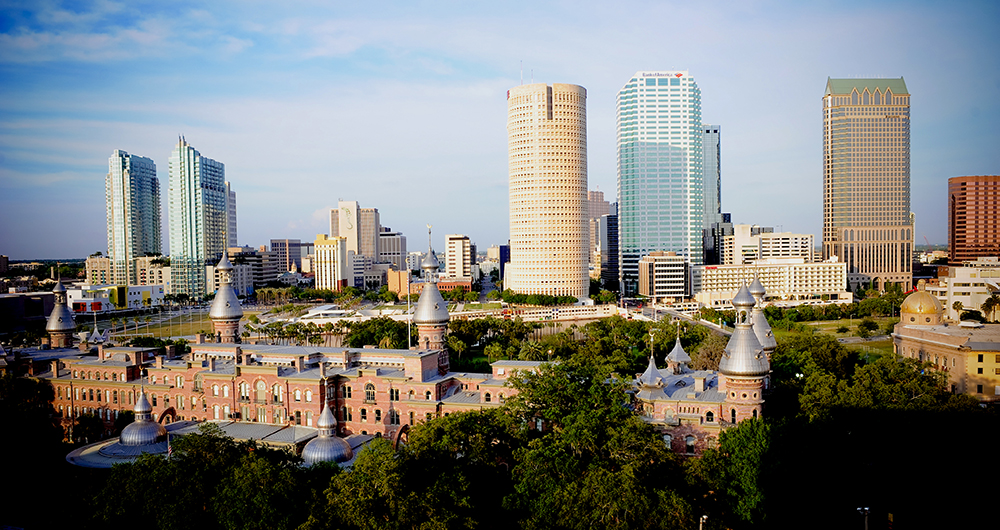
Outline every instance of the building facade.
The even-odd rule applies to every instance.
[[[389,263],[398,270],[407,270],[407,255],[406,236],[399,232],[395,232],[387,227],[383,227],[383,231],[379,235],[379,257],[378,261],[382,263]]]
[[[1000,257],[1000,202],[1000,175],[988,176],[964,176],[950,178],[948,182],[948,208],[949,262],[954,265],[982,257]]]
[[[136,283],[136,273],[131,264],[134,258],[149,255],[159,255],[162,251],[161,228],[160,189],[155,163],[151,159],[130,154],[122,150],[115,150],[109,161],[109,171],[106,177],[106,192],[108,257],[111,262],[111,277],[109,283],[128,285]]]
[[[693,298],[703,305],[718,308],[728,306],[741,287],[757,276],[772,297],[783,300],[798,300],[821,299],[850,302],[854,297],[847,289],[847,267],[835,257],[823,262],[807,262],[801,258],[759,260],[749,264],[739,265],[697,266],[692,268],[691,275]]]
[[[600,259],[601,279],[603,287],[618,292],[620,289],[619,246],[618,214],[609,214],[601,217],[599,225],[601,246],[600,253]]]
[[[227,223],[225,247],[238,247],[237,227],[237,210],[236,193],[231,187],[231,182],[225,181],[226,193],[226,203],[225,207]]]
[[[301,242],[299,239],[270,239],[270,250],[274,253],[280,272],[287,272],[293,270],[302,271]]]
[[[875,289],[883,290],[890,284],[898,285],[906,292],[912,283],[913,230],[910,207],[910,95],[902,78],[896,79],[828,79],[823,101],[823,260],[835,255],[848,265],[848,279],[853,289],[860,283],[871,283]]]
[[[684,300],[690,296],[689,265],[685,259],[673,252],[651,252],[650,254],[642,257],[639,262],[639,287],[638,294],[651,298],[654,303],[672,303]]]
[[[205,266],[219,257],[226,249],[226,227],[228,222],[226,212],[227,190],[225,186],[225,172],[223,164],[203,156],[181,137],[169,157],[169,204],[171,268],[171,286],[174,294],[186,294],[196,299],[204,297],[207,293]]]
[[[379,212],[377,208],[359,208],[359,215],[360,222],[359,229],[359,253],[364,256],[368,257],[373,263],[379,261],[379,247],[381,228]]]
[[[634,293],[638,285],[638,262],[641,257],[655,251],[672,251],[688,260],[693,266],[703,263],[704,188],[703,147],[704,136],[701,118],[701,92],[694,78],[686,71],[639,71],[619,90],[617,99],[618,219],[620,238],[620,269],[625,293]]]
[[[474,270],[476,263],[476,245],[472,243],[467,235],[451,234],[445,236],[445,270],[442,277],[475,277]]]
[[[346,238],[330,236],[319,234],[314,243],[314,256],[313,265],[315,277],[315,289],[326,289],[338,291],[353,283],[353,274],[349,267],[347,245]]]
[[[1000,295],[1000,257],[986,257],[966,262],[960,266],[939,267],[936,285],[926,285],[926,291],[936,297],[943,304],[945,318],[958,322],[963,311],[981,311],[984,317],[990,320],[995,320],[997,311],[987,311],[983,309],[984,302],[993,296]]]
[[[721,126],[704,124],[702,128],[703,132],[703,185],[704,197],[703,201],[704,211],[703,226],[705,230],[710,229],[714,223],[723,223],[721,199]]]
[[[801,258],[807,262],[812,262],[814,258],[814,236],[810,234],[800,234],[785,232],[775,233],[772,228],[753,225],[733,225],[732,235],[722,237],[722,265],[736,265],[750,263],[762,259]]]
[[[504,269],[505,276],[504,287],[518,293],[576,297],[582,300],[587,299],[589,286],[588,269],[589,258],[588,241],[586,88],[569,84],[531,84],[514,87],[508,91],[508,122],[510,229],[510,263]]]

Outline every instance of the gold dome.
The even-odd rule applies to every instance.
[[[918,282],[917,290],[905,298],[901,306],[900,312],[904,313],[930,315],[940,315],[943,311],[943,307],[940,301],[936,297],[925,291],[925,283],[923,279]]]

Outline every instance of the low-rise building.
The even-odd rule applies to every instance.
[[[672,252],[655,251],[639,259],[638,268],[639,294],[650,298],[656,303],[671,303],[682,300],[690,296],[689,266],[684,257]]]
[[[1000,260],[996,257],[983,257],[975,260],[966,262],[959,266],[950,266],[938,268],[939,277],[936,285],[927,285],[925,290],[937,298],[943,305],[946,317],[956,321],[960,319],[960,313],[956,306],[956,302],[960,303],[961,311],[982,311],[983,303],[992,296],[1000,294]],[[989,317],[996,316],[989,314],[984,310],[984,316]]]
[[[814,236],[810,234],[800,234],[785,232],[775,233],[771,227],[760,227],[756,225],[737,224],[732,226],[733,234],[722,238],[722,265],[735,265],[752,263],[757,260],[766,259],[801,258],[808,262],[812,262],[814,258]]]
[[[740,265],[697,266],[692,268],[692,289],[695,300],[706,306],[717,307],[727,307],[739,288],[757,276],[766,288],[770,297],[785,300],[827,299],[831,301],[850,302],[854,297],[847,289],[847,273],[846,264],[835,257],[823,262],[808,262],[802,258],[758,260],[750,264]]]

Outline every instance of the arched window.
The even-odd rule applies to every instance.
[[[752,416],[755,420],[758,416],[758,412],[755,408],[752,412]]]
[[[294,400],[297,402],[301,402],[301,390],[297,389],[294,392]]]
[[[731,409],[731,423],[736,423],[737,421],[737,414],[735,409]]]
[[[505,395],[502,393],[501,392],[498,396],[498,400],[500,403],[504,403],[505,401]]]
[[[153,375],[149,377],[149,381],[151,385],[156,384],[156,377],[157,376]]]
[[[709,411],[708,411],[705,416],[706,420],[707,423],[711,423],[714,422],[714,416],[713,412]]]
[[[365,400],[369,402],[374,402],[375,400],[376,392],[374,384],[368,382],[365,386]]]
[[[277,384],[273,386],[272,391],[273,401],[277,403],[282,403],[282,387]]]
[[[695,438],[692,434],[685,437],[685,452],[688,454],[693,454],[695,451]]]
[[[223,389],[223,397],[228,398],[229,396],[229,388],[228,384],[227,384],[222,387]],[[227,415],[228,417],[228,413],[227,411]]]
[[[307,390],[305,393],[306,402],[312,402],[312,394],[311,390]]]
[[[58,387],[57,389],[58,399],[62,399],[63,395],[63,389],[62,387]]]
[[[152,404],[152,406],[156,406],[157,404],[157,398],[155,394],[151,394]]]
[[[400,421],[399,420],[399,412],[394,409],[389,411],[389,424],[392,425],[399,425]]]
[[[313,414],[312,411],[307,411],[306,414],[306,425],[311,427],[312,425],[312,418]]]
[[[240,391],[239,397],[242,399],[249,399],[250,390],[248,382],[241,382],[239,385],[239,393]]]
[[[212,392],[213,396],[219,396],[219,386],[217,385],[213,385],[212,388]]]
[[[112,392],[113,399],[113,403],[116,404],[118,403],[118,391],[116,390]]]
[[[255,398],[258,403],[265,403],[266,401],[267,387],[265,382],[259,379],[256,383],[256,394]]]
[[[425,394],[425,400],[431,400],[431,391],[426,391]]]
[[[367,421],[367,409],[365,408],[361,408],[360,411],[360,421],[365,422]]]
[[[492,399],[491,393],[487,392],[484,396],[484,400],[486,403],[490,403]]]
[[[179,388],[183,388],[184,386],[184,377],[180,375],[176,376],[176,387]]]
[[[112,373],[112,381],[117,381],[118,379],[118,374],[116,373]]]

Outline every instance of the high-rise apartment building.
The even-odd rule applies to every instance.
[[[227,247],[238,247],[237,228],[237,213],[236,192],[232,190],[230,182],[225,181],[226,193],[226,214],[227,218],[226,243]]]
[[[655,251],[674,252],[696,266],[703,262],[704,195],[703,141],[705,137],[702,127],[701,92],[694,78],[686,71],[639,71],[626,83],[617,96],[618,215],[621,280],[626,293],[635,293],[638,286],[638,262],[641,257]]]
[[[853,290],[861,283],[868,283],[880,290],[894,283],[907,291],[912,283],[912,264],[913,230],[910,207],[910,97],[903,78],[893,79],[828,79],[823,99],[823,259],[836,255],[847,264],[848,280]]]
[[[476,265],[476,247],[466,235],[451,234],[445,236],[446,255],[445,259],[446,267],[442,277],[470,277],[474,276],[473,266]]]
[[[950,178],[948,182],[948,223],[949,261],[953,266],[982,257],[1000,257],[1000,199],[1000,176],[991,176],[963,176]]]
[[[588,296],[588,240],[586,88],[568,84],[530,84],[514,87],[508,91],[508,123],[510,226],[510,263],[505,269],[505,287],[518,293],[576,297],[584,301]]]
[[[109,161],[109,171],[106,178],[107,231],[108,255],[111,265],[111,283],[119,285],[137,285],[133,262],[135,258],[150,255],[157,255],[162,252],[161,229],[160,188],[155,164],[151,159],[130,154],[122,150],[115,150]]]
[[[226,239],[225,235],[227,223],[226,206],[227,195],[224,164],[203,156],[181,137],[169,157],[169,206],[171,273],[172,290],[174,294],[186,294],[194,298],[200,298],[206,295],[205,265],[215,262],[226,248]]]

